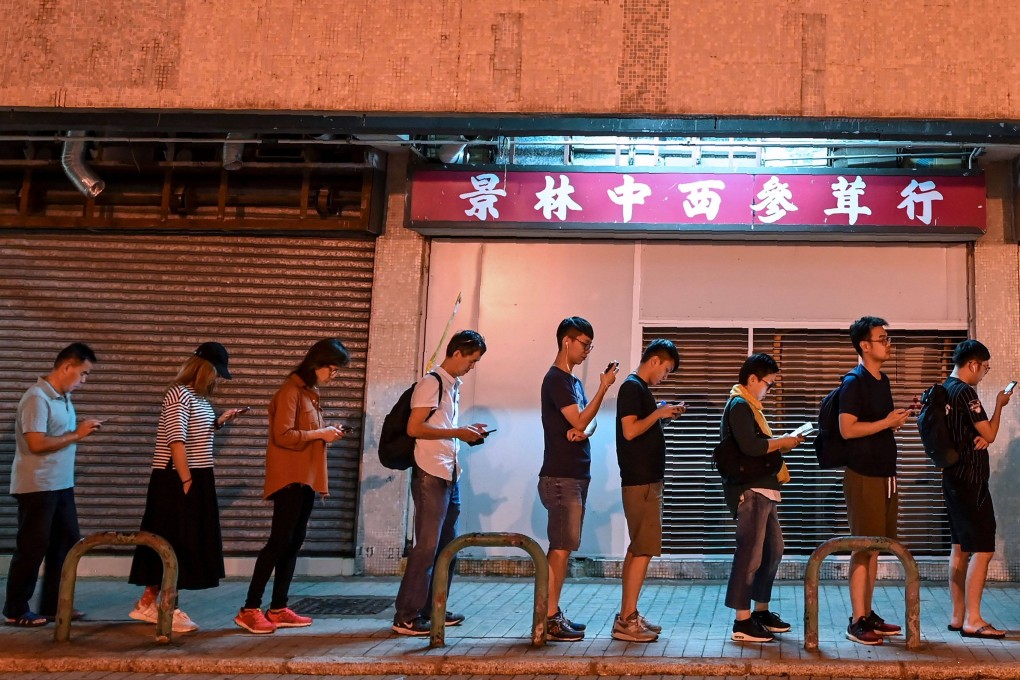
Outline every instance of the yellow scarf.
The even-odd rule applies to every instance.
[[[746,387],[738,383],[731,387],[730,398],[740,397],[746,401],[751,408],[753,414],[756,422],[763,433],[770,438],[774,435],[763,414],[761,401],[750,394]],[[779,482],[783,485],[791,480],[789,471],[784,461],[780,470],[776,475]]]

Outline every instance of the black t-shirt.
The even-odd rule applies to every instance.
[[[974,438],[979,434],[973,424],[989,420],[974,387],[955,377],[950,377],[944,383],[948,396],[949,411],[947,415],[948,428],[961,457],[959,463],[949,468],[944,469],[943,473],[974,483],[985,483],[989,480],[990,472],[989,459],[987,450],[975,450],[974,445]]]
[[[633,486],[655,483],[664,480],[666,447],[662,424],[658,421],[642,434],[629,441],[624,438],[621,420],[627,416],[636,416],[638,420],[644,419],[653,413],[657,407],[654,397],[647,384],[635,374],[630,374],[620,387],[617,400],[616,437],[618,463],[620,468],[621,486]]]
[[[569,373],[553,365],[544,377],[541,389],[541,413],[544,436],[544,461],[539,475],[543,477],[559,477],[586,480],[590,479],[591,458],[589,441],[573,442],[567,440],[567,433],[572,427],[560,410],[574,403],[582,410],[588,405],[581,381]]]
[[[860,422],[875,422],[886,418],[894,409],[889,378],[883,372],[877,381],[863,365],[857,365],[843,383],[839,399],[840,413],[854,414]],[[897,450],[893,430],[888,428],[875,434],[850,440],[847,467],[864,476],[881,477],[895,477]]]

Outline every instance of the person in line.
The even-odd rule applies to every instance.
[[[731,640],[762,643],[774,640],[774,634],[788,632],[791,626],[776,613],[769,609],[774,581],[784,553],[784,537],[778,517],[778,507],[781,500],[781,485],[791,479],[783,461],[775,473],[762,475],[758,478],[737,484],[724,484],[724,494],[727,506],[736,520],[736,546],[725,598],[726,606],[736,611],[731,634]],[[753,456],[781,455],[790,451],[805,440],[803,436],[774,436],[763,412],[762,400],[772,391],[778,378],[779,366],[771,355],[760,353],[747,357],[738,373],[738,384],[732,387],[720,428],[720,437],[732,435],[742,455]],[[755,603],[753,612],[750,607],[752,598]]]
[[[396,611],[391,630],[401,635],[416,636],[428,635],[431,627],[432,580],[436,559],[443,548],[456,538],[460,511],[459,478],[463,468],[459,457],[460,441],[470,445],[482,442],[487,433],[483,422],[459,427],[459,391],[463,377],[473,369],[486,351],[485,341],[477,331],[465,330],[454,334],[447,346],[445,359],[434,371],[438,379],[428,374],[418,382],[412,395],[407,432],[415,441],[411,489],[414,508],[414,541],[400,585],[395,604]],[[445,626],[459,625],[465,619],[462,615],[446,611]],[[448,584],[452,582],[456,564],[455,558],[449,567]]]
[[[944,384],[948,394],[948,428],[960,456],[959,463],[943,470],[942,485],[951,534],[951,552],[949,562],[949,588],[952,604],[952,615],[947,629],[959,632],[966,638],[1003,639],[1007,633],[986,622],[981,613],[981,601],[989,563],[994,554],[996,526],[994,509],[988,485],[990,474],[988,446],[997,439],[1003,407],[1010,402],[1011,392],[1000,391],[996,395],[994,412],[989,420],[974,388],[989,374],[991,355],[985,345],[969,338],[958,345],[954,353],[954,370]]]
[[[214,432],[233,420],[243,409],[229,409],[217,416],[209,400],[219,378],[230,379],[227,350],[217,342],[202,343],[182,366],[162,401],[157,429],[155,451],[140,530],[153,533],[167,540],[178,558],[178,590],[200,590],[216,587],[224,576],[223,552],[213,466]],[[161,560],[156,552],[146,546],[137,546],[129,574],[129,583],[146,587],[129,616],[133,619],[156,624],[158,613],[157,603],[163,572]],[[198,626],[174,603],[173,632],[182,633],[198,630]]]
[[[6,624],[19,627],[37,627],[53,620],[57,609],[60,574],[67,553],[80,538],[74,491],[74,467],[77,444],[101,427],[100,419],[88,419],[78,422],[70,394],[86,382],[97,359],[91,348],[84,343],[72,343],[59,352],[50,371],[24,393],[17,407],[15,427],[15,453],[11,468],[10,491],[18,505],[16,544],[9,568],[3,612]],[[39,613],[32,612],[30,606],[41,566],[46,563],[40,592]],[[74,619],[84,615],[74,612]]]
[[[595,426],[595,417],[611,385],[615,382],[618,365],[614,362],[599,376],[599,386],[591,402],[587,401],[581,381],[573,375],[573,369],[587,359],[593,347],[594,332],[590,322],[580,317],[570,317],[561,321],[557,328],[556,337],[558,351],[554,363],[544,377],[541,388],[541,414],[544,437],[544,459],[539,475],[538,491],[540,500],[548,513],[547,533],[548,537],[549,587],[547,631],[549,640],[576,641],[583,639],[586,625],[568,620],[560,608],[560,596],[568,570],[570,553],[579,549],[587,494],[590,481],[591,455],[589,437]]]
[[[615,617],[612,632],[613,639],[635,642],[651,642],[657,639],[662,627],[646,620],[638,611],[637,604],[651,558],[661,554],[662,536],[662,502],[665,472],[666,448],[663,421],[679,417],[686,409],[683,404],[657,404],[650,388],[659,384],[679,367],[680,357],[675,345],[669,340],[658,339],[651,342],[643,353],[637,370],[626,378],[620,386],[617,401],[616,436],[617,458],[620,469],[622,500],[630,541],[622,567],[622,599],[620,612]]]
[[[269,428],[267,444],[264,498],[273,501],[273,514],[269,539],[257,558],[244,605],[233,620],[237,625],[255,634],[269,634],[282,627],[302,627],[312,625],[312,619],[288,608],[289,589],[294,574],[298,553],[303,543],[316,494],[328,495],[327,445],[343,437],[344,428],[325,423],[320,402],[319,386],[329,383],[350,360],[349,353],[339,339],[328,338],[316,342],[272,398],[268,410]],[[260,606],[269,577],[275,572],[270,608],[263,613]]]
[[[844,489],[850,533],[855,536],[878,536],[897,539],[898,494],[896,482],[897,447],[894,433],[905,424],[911,411],[894,407],[889,378],[880,369],[891,357],[891,341],[885,320],[874,316],[864,316],[851,325],[849,335],[860,362],[843,381],[839,399],[839,424],[841,436],[850,442],[844,480]],[[878,556],[874,550],[852,551],[849,567],[849,588],[852,612],[846,635],[849,640],[866,645],[880,645],[884,637],[899,634],[902,627],[887,622],[874,611],[872,603],[877,574]]]

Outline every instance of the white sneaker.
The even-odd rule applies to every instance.
[[[155,601],[151,601],[147,605],[143,605],[140,599],[136,604],[134,608],[129,614],[129,618],[139,621],[156,624],[157,620],[158,612]]]
[[[199,630],[199,626],[192,621],[186,613],[179,609],[175,609],[173,614],[172,627],[172,631],[176,633],[182,633],[191,632]]]

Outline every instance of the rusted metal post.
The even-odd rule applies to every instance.
[[[156,551],[162,560],[163,571],[156,629],[156,642],[169,643],[171,639],[173,613],[177,597],[177,585],[178,566],[176,556],[170,544],[163,538],[150,532],[140,531],[133,533],[104,532],[91,535],[80,540],[68,553],[61,572],[55,634],[53,639],[58,642],[69,642],[78,563],[84,554],[97,547],[124,545],[145,545]]]
[[[448,577],[450,565],[457,552],[466,547],[510,547],[521,548],[529,554],[535,566],[535,589],[532,634],[532,646],[543,646],[546,641],[546,625],[549,589],[549,574],[546,554],[535,540],[523,534],[506,532],[466,533],[452,540],[440,553],[436,561],[433,576],[433,597],[431,621],[431,647],[445,647],[445,616],[449,585]]]
[[[824,559],[833,552],[841,550],[857,551],[862,550],[870,550],[894,554],[900,561],[904,569],[905,577],[905,601],[906,647],[912,651],[922,648],[920,633],[920,581],[917,563],[902,543],[885,537],[870,537],[846,536],[831,539],[823,543],[812,553],[805,568],[804,585],[804,631],[804,648],[812,651],[818,649],[818,623],[820,566]]]

